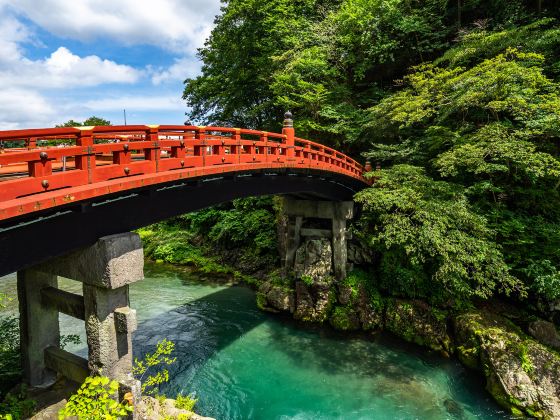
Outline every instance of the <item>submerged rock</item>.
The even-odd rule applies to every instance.
[[[432,349],[438,351],[448,353],[452,353],[452,341],[449,335],[447,327],[447,313],[441,310],[431,307],[423,302],[419,301],[403,300],[396,299],[387,301],[386,310],[385,328],[394,334],[406,340]]]
[[[560,357],[541,344],[523,334],[519,328],[502,316],[481,310],[462,314],[454,320],[458,356],[466,364],[483,372],[487,380],[487,389],[501,405],[515,415],[527,415],[535,418],[550,419],[560,419]]]
[[[345,331],[356,330],[360,329],[361,326],[360,319],[358,312],[350,307],[346,306],[336,306],[329,320],[330,324],[336,329]]]

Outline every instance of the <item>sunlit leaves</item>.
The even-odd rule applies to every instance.
[[[164,367],[159,371],[152,373],[155,367],[168,366],[172,364],[176,361],[176,357],[169,357],[174,350],[175,346],[174,342],[164,339],[157,343],[156,350],[152,353],[147,353],[142,360],[136,358],[133,367],[132,372],[142,383],[141,389],[143,394],[153,395],[158,393],[160,385],[169,381],[169,373],[168,369]]]
[[[65,419],[74,416],[81,420],[96,420],[100,419],[111,420],[116,420],[121,417],[125,416],[133,410],[133,407],[126,402],[119,402],[116,398],[118,393],[119,385],[117,381],[101,376],[95,376],[93,377],[87,377],[76,393],[69,398],[67,403],[63,409],[59,411],[58,415],[59,419]]]
[[[432,286],[425,284],[414,291],[408,291],[419,296],[436,300],[449,298],[468,299],[475,296],[485,298],[490,297],[497,289],[508,293],[521,289],[520,281],[511,276],[499,248],[493,241],[485,220],[471,209],[460,186],[441,181],[432,181],[421,168],[403,165],[397,165],[378,174],[379,178],[373,187],[358,193],[355,200],[362,204],[366,213],[360,222],[372,247],[383,253],[387,250],[389,255],[400,250],[402,257],[398,262],[394,261],[394,270],[413,269],[428,274],[428,281]]]

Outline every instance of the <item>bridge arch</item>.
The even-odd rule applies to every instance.
[[[0,132],[0,141],[7,145],[0,154],[0,275],[11,273],[92,244],[100,237],[125,232],[178,215],[242,197],[279,194],[289,194],[302,199],[349,201],[357,191],[369,185],[363,176],[365,169],[359,163],[335,150],[320,144],[295,137],[290,113],[286,115],[282,134],[252,130],[218,127],[176,126],[118,126],[17,130]]]

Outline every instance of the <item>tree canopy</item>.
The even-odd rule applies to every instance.
[[[105,126],[112,125],[110,121],[100,117],[92,116],[82,122],[75,121],[71,119],[64,123],[56,125],[56,127],[63,127],[96,126]]]
[[[191,108],[188,116],[200,122],[278,130],[284,110],[292,110],[298,135],[335,146],[361,160],[366,156],[384,168],[374,174],[378,182],[355,197],[364,210],[357,224],[357,236],[375,252],[377,264],[372,275],[376,283],[394,293],[451,303],[489,297],[498,292],[537,303],[560,298],[560,162],[559,157],[560,115],[560,2],[523,0],[424,0],[271,0],[264,5],[254,0],[225,0],[213,32],[199,55],[203,62],[202,75],[185,81],[184,97]]]

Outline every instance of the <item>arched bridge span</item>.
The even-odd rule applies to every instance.
[[[282,134],[235,128],[187,126],[123,126],[79,127],[2,131],[0,137],[3,147],[0,151],[0,275],[7,274],[91,244],[103,236],[128,231],[174,216],[237,198],[270,194],[290,194],[334,201],[351,200],[354,193],[367,186],[363,167],[352,159],[329,147],[296,137],[288,115]]]

